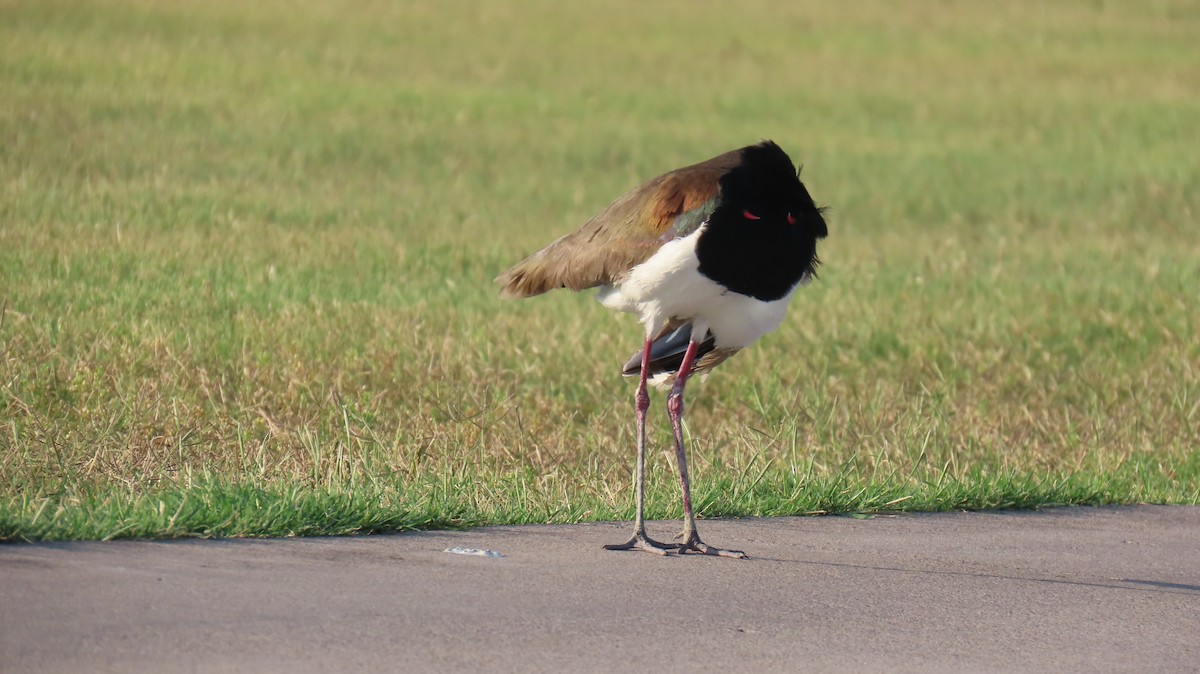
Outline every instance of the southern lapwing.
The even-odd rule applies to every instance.
[[[827,225],[786,152],[768,140],[660,176],[626,193],[578,229],[533,254],[497,278],[504,297],[530,297],[559,287],[578,291],[598,286],[598,300],[608,308],[637,314],[647,330],[644,347],[624,365],[623,375],[641,374],[636,396],[637,429],[636,514],[633,536],[626,543],[604,546],[613,550],[637,549],[664,555],[672,551],[744,558],[743,552],[715,548],[702,542],[696,532],[682,429],[684,386],[693,373],[706,372],[776,327],[784,320],[787,304],[796,288],[814,277],[817,264],[816,241],[827,236]],[[666,406],[673,427],[685,522],[681,543],[663,544],[647,537],[644,522],[645,424],[649,405],[647,383],[670,388]]]

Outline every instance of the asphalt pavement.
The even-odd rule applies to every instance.
[[[966,672],[1192,672],[1200,670],[1200,507],[1139,506],[1116,508],[1060,508],[1034,512],[919,514],[869,518],[823,517],[700,521],[700,535],[712,545],[745,550],[749,560],[604,551],[600,545],[627,539],[628,523],[484,528],[463,531],[317,539],[0,544],[0,672],[587,672],[591,671]],[[669,540],[679,522],[652,522],[650,534]]]

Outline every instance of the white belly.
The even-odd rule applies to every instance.
[[[695,254],[696,241],[705,228],[701,227],[690,235],[667,243],[648,260],[634,268],[620,284],[602,287],[596,298],[608,308],[637,314],[645,326],[649,337],[656,335],[668,321],[674,318],[691,321],[697,328],[705,328],[716,337],[715,347],[744,348],[777,327],[783,320],[792,292],[777,300],[764,301],[729,291],[698,272],[699,262]]]

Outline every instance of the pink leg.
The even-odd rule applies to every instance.
[[[667,402],[667,406],[674,433],[676,454],[680,477],[685,523],[685,527],[682,536],[684,542],[675,546],[681,553],[689,552],[738,558],[746,558],[745,554],[739,551],[718,549],[702,542],[697,534],[690,494],[690,488],[683,434],[682,419],[684,410],[683,395],[687,380],[691,375],[699,343],[693,339],[688,346]]]
[[[650,402],[647,385],[650,356],[652,341],[647,339],[643,351],[640,383],[636,396],[637,434],[637,454],[635,474],[636,511],[635,520],[635,529],[632,537],[624,544],[604,545],[605,549],[614,550],[627,550],[636,549],[666,556],[669,546],[654,541],[646,535],[644,520],[644,492],[646,441],[646,417]]]

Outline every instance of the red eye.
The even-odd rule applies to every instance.
[[[759,220],[760,217],[752,213],[748,210],[744,210],[743,215],[746,219],[751,220]]]
[[[787,221],[789,225],[792,225],[796,224],[796,220],[792,213],[788,213],[787,216]]]

